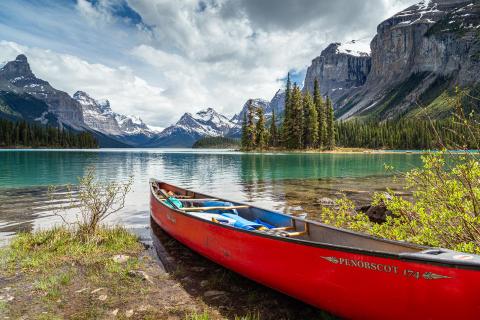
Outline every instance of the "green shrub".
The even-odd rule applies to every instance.
[[[353,203],[346,199],[339,200],[337,210],[322,209],[322,218],[325,223],[358,231],[365,232],[378,237],[415,243],[428,246],[445,248],[464,252],[480,254],[480,162],[475,155],[467,154],[454,154],[442,152],[423,155],[423,166],[406,173],[406,189],[412,191],[413,200],[408,200],[391,192],[387,194],[375,194],[373,205],[383,201],[388,209],[392,211],[393,215],[387,217],[387,221],[382,224],[371,223],[365,214],[354,212]]]

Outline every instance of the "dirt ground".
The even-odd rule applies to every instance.
[[[143,242],[143,247],[133,252],[117,255],[86,264],[65,261],[53,270],[35,269],[36,271],[14,268],[14,272],[0,273],[0,319],[166,319],[195,320],[224,319],[240,320],[323,319],[335,319],[333,316],[280,293],[260,285],[222,267],[200,256],[173,239],[152,223],[152,241]]]

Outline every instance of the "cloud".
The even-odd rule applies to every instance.
[[[178,114],[174,109],[174,102],[165,97],[163,89],[150,85],[143,79],[135,75],[129,67],[112,68],[101,64],[91,63],[74,56],[65,54],[60,54],[44,49],[26,47],[12,42],[0,41],[0,61],[7,61],[12,60],[20,53],[26,54],[33,71],[37,77],[48,80],[53,87],[67,92],[71,95],[78,90],[83,90],[98,99],[109,99],[113,110],[120,113],[138,115],[143,119],[153,125],[163,126],[173,121]]]
[[[194,112],[203,107],[212,107],[231,116],[238,111],[248,98],[271,98],[284,81],[287,71],[293,71],[298,81],[312,60],[331,42],[346,41],[353,39],[371,39],[375,33],[377,24],[387,17],[417,1],[413,0],[367,0],[363,1],[329,0],[140,0],[38,0],[34,2],[23,0],[5,0],[0,2],[0,40],[4,40],[0,57],[14,58],[12,51],[26,50],[35,72],[59,88],[70,93],[82,89],[99,98],[109,98],[115,111],[138,114],[148,123],[159,126],[168,126],[184,112]]]

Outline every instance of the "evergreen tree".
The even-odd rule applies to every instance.
[[[37,124],[31,124],[24,121],[18,122],[13,122],[8,120],[0,119],[0,146],[9,147],[40,147],[71,148],[97,148],[98,144],[94,137],[89,133],[84,132],[79,134],[76,134],[62,128],[54,128]]]
[[[269,137],[269,146],[272,147],[277,147],[278,145],[278,135],[276,123],[275,111],[276,110],[272,109],[272,115],[270,128]]]
[[[316,108],[312,97],[308,91],[306,91],[303,98],[304,122],[304,135],[303,140],[305,148],[315,148],[318,144],[318,117]]]
[[[242,150],[243,149],[247,149],[248,147],[248,143],[247,124],[247,114],[246,111],[243,115],[242,126],[241,145]]]
[[[246,133],[247,139],[246,150],[252,150],[254,149],[256,144],[255,125],[254,117],[255,115],[255,109],[252,103],[252,99],[248,101],[247,118],[247,122]]]
[[[327,131],[326,110],[325,103],[322,98],[321,93],[319,86],[318,80],[316,78],[314,81],[314,95],[313,97],[315,106],[317,111],[318,125],[318,142],[317,147],[321,148],[325,146],[327,142],[326,135],[327,137]]]
[[[333,150],[335,147],[335,125],[334,112],[332,103],[331,98],[327,97],[326,107],[327,113],[327,141],[326,148],[329,150]]]
[[[291,108],[290,112],[291,130],[291,134],[289,137],[290,142],[287,147],[291,149],[299,149],[303,148],[304,119],[303,110],[303,99],[302,94],[298,86],[295,83],[294,85],[290,99]]]
[[[264,110],[260,107],[261,108],[257,108],[256,112],[258,119],[256,125],[255,133],[256,137],[256,142],[255,146],[257,149],[264,150],[267,145],[268,137],[268,133],[266,129],[265,124]]]
[[[292,94],[291,89],[291,84],[290,75],[288,72],[287,79],[286,87],[285,91],[284,112],[284,117],[282,127],[282,142],[283,146],[288,148],[289,144],[291,144],[290,138],[291,136],[292,131],[291,118],[291,98]]]

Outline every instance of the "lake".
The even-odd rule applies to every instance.
[[[384,164],[392,165],[397,172],[404,172],[421,164],[420,153],[324,154],[289,153],[255,154],[224,150],[167,149],[101,149],[97,150],[0,150],[0,243],[21,230],[31,230],[48,227],[60,221],[59,217],[52,214],[52,208],[61,201],[67,184],[74,184],[90,167],[94,167],[98,178],[104,180],[126,180],[133,175],[134,182],[132,192],[128,195],[125,208],[110,219],[109,223],[119,223],[145,236],[149,224],[149,195],[148,180],[152,177],[209,194],[249,203],[294,214],[304,212],[314,219],[322,198],[337,198],[345,194],[359,204],[367,204],[372,193],[390,187],[401,191],[400,182],[394,181],[392,172],[386,172]],[[59,200],[51,202],[47,192],[50,185],[58,187],[56,196]],[[66,215],[74,216],[73,211]]]

